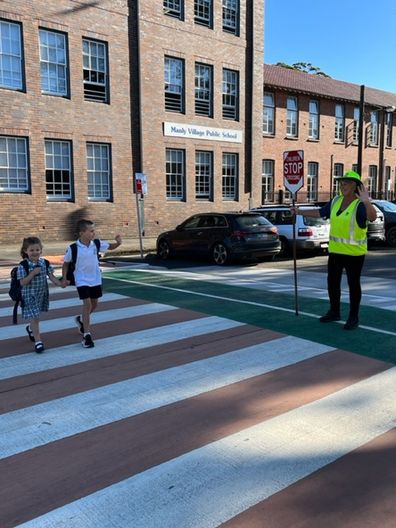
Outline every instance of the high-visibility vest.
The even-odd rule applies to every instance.
[[[336,196],[331,203],[330,228],[329,253],[335,253],[356,256],[367,254],[367,227],[361,228],[358,224],[356,218],[357,211],[360,200],[356,199],[341,213],[337,216],[337,212],[342,202],[343,196]]]

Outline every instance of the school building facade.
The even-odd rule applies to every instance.
[[[2,0],[0,7],[0,202],[3,221],[0,226],[0,242],[17,242],[29,233],[45,240],[71,240],[77,218],[87,217],[96,221],[99,236],[112,238],[117,231],[124,237],[138,237],[137,209],[141,211],[144,233],[149,237],[176,225],[193,212],[239,210],[288,198],[283,191],[282,155],[286,150],[304,150],[306,186],[299,193],[299,201],[325,199],[333,190],[333,177],[356,164],[359,86],[263,64],[264,10],[263,0],[101,0],[95,3],[88,0]],[[365,96],[363,163],[363,177],[372,193],[394,192],[396,162],[393,117],[396,95],[367,88]],[[147,193],[135,196],[134,174],[144,175]]]

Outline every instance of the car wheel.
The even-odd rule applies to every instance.
[[[222,242],[219,242],[215,243],[212,249],[212,258],[215,264],[220,265],[224,265],[228,262],[229,258],[229,253],[227,248]]]
[[[396,226],[391,226],[386,233],[386,240],[389,245],[393,247],[396,247]]]
[[[171,250],[169,244],[166,240],[163,239],[158,242],[157,249],[157,255],[160,259],[165,260],[169,259],[171,255]]]
[[[281,245],[281,249],[279,253],[279,256],[284,257],[288,255],[290,250],[288,242],[286,238],[281,237],[280,240]]]

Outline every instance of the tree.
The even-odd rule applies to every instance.
[[[275,64],[277,66],[300,71],[307,73],[321,76],[330,78],[331,77],[324,72],[320,69],[321,68],[315,66],[310,63],[302,62],[298,62],[291,65],[281,62],[279,62]]]

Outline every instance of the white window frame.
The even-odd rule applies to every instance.
[[[319,140],[319,100],[309,100],[309,126],[308,137],[313,140]]]
[[[194,22],[199,25],[206,26],[204,27],[212,28],[213,24],[213,0],[194,0]]]
[[[336,104],[335,107],[335,133],[334,137],[336,142],[344,142],[345,138],[345,108],[343,104]]]
[[[109,103],[108,76],[108,52],[107,43],[89,38],[82,38],[83,48],[83,72],[84,94],[84,99],[96,102],[105,103]]]
[[[185,201],[185,153],[184,149],[168,148],[166,150],[166,166],[165,170],[166,174],[166,201]]]
[[[228,119],[238,121],[239,119],[239,71],[233,70],[227,68],[223,68],[222,97],[222,115],[223,119]]]
[[[87,193],[89,201],[111,201],[112,197],[111,161],[111,148],[110,144],[102,143],[87,142],[86,145],[87,169]]]
[[[28,163],[28,148],[27,139],[23,137],[10,136],[0,135],[0,193],[25,193],[30,191]]]
[[[369,142],[370,146],[378,146],[379,134],[379,114],[378,110],[373,110],[371,111],[370,112],[370,129]]]
[[[237,153],[222,153],[222,201],[238,201],[238,192],[239,170],[239,157]]]
[[[198,201],[213,201],[213,151],[196,150],[195,155],[195,199]]]
[[[41,90],[43,94],[65,97],[69,96],[68,83],[68,67],[67,44],[66,34],[42,28],[39,30],[40,54]]]
[[[274,160],[264,159],[262,161],[262,186],[261,184],[262,189],[261,196],[262,194],[261,203],[263,204],[267,202],[274,202]]]
[[[176,57],[165,56],[164,63],[165,100],[165,111],[168,111],[182,113],[184,112],[184,60]]]
[[[195,114],[203,116],[212,117],[213,115],[213,66],[206,64],[195,62]]]
[[[22,29],[21,24],[6,20],[0,20],[0,88],[16,90],[20,91],[24,89],[23,60],[22,37]]]
[[[286,103],[287,110],[286,137],[298,137],[298,122],[299,118],[298,111],[298,101],[297,97],[293,96],[288,96],[287,99],[287,105]]]
[[[338,193],[339,185],[338,180],[334,179],[337,177],[337,178],[343,176],[344,172],[344,164],[342,163],[334,163],[333,168],[333,180],[332,191],[334,196]]]
[[[307,201],[311,202],[312,201],[316,201],[318,198],[318,187],[319,165],[317,162],[308,162],[307,169]]]
[[[360,109],[357,105],[354,108],[354,112],[353,131],[353,141],[354,145],[359,143],[359,131],[360,113]]]
[[[275,95],[273,92],[265,91],[263,98],[263,134],[268,135],[275,135]]]
[[[386,132],[386,147],[390,148],[392,147],[393,133],[393,112],[386,112],[385,116]]]
[[[71,142],[66,140],[52,139],[45,139],[45,175],[47,200],[52,201],[68,201],[72,200],[72,171],[71,148]],[[53,192],[48,192],[52,189]]]
[[[234,34],[235,35],[239,35],[239,0],[222,0],[222,25],[223,31]]]
[[[164,14],[177,18],[181,20],[183,19],[183,0],[164,0],[163,2],[163,6]]]
[[[377,165],[369,165],[369,171],[367,185],[367,189],[370,196],[375,197],[377,192],[378,176],[378,169]]]

